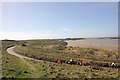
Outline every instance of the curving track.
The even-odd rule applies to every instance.
[[[23,59],[24,58],[33,60],[42,61],[44,60],[40,60],[28,57],[18,54],[14,51],[14,48],[17,46],[14,46],[7,49],[7,51],[8,53],[15,56]],[[91,66],[93,66],[92,64]],[[103,67],[102,65],[101,67]],[[90,65],[89,64],[89,66],[90,66]],[[119,68],[119,67],[118,66],[118,68]]]

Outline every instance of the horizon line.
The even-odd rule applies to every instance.
[[[119,39],[120,37],[119,36],[115,37],[116,36],[112,37],[114,36],[110,37],[85,37],[87,38],[79,37],[74,37],[62,38],[52,38],[53,39],[79,39],[79,38],[83,39],[96,38],[96,39],[99,38],[115,38]],[[37,39],[38,38],[34,39],[18,39],[21,40],[41,40],[45,39],[46,40],[51,38],[42,38],[40,39],[41,38]],[[18,40],[16,39],[1,39],[0,41],[5,40]]]

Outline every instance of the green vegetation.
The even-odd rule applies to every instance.
[[[70,46],[71,47],[64,46],[67,44],[60,40],[25,40],[23,41],[19,41],[18,43],[10,41],[8,42],[3,41],[3,52],[2,50],[3,56],[3,77],[25,78],[66,78],[117,78],[118,76],[118,69],[114,69],[104,66],[109,66],[113,61],[117,63],[118,66],[119,64],[118,65],[119,61],[118,52],[117,50],[105,50],[101,49],[85,48],[74,47]],[[14,50],[18,53],[22,55],[23,55],[37,59],[39,60],[37,60],[21,59],[15,56],[13,56],[7,53],[6,50],[7,47],[13,46],[16,45],[22,45],[17,47]],[[85,63],[90,65],[85,66],[75,65],[66,64],[70,59],[71,57],[74,61],[78,62],[78,60],[82,60]],[[61,64],[56,63],[56,60],[58,59],[62,60],[63,63]]]
[[[28,46],[20,46],[15,48],[15,51],[20,54],[33,58],[41,60],[49,61],[54,62],[58,59],[62,60],[64,62],[68,62],[70,59],[71,58],[76,61],[77,64],[79,60],[83,60],[85,63],[94,64],[100,65],[103,66],[108,66],[113,62],[119,63],[119,59],[118,52],[117,50],[105,50],[101,49],[87,48],[71,47],[73,46],[67,47],[60,44],[62,42],[60,41],[47,40],[41,41],[37,40],[35,41],[26,41],[27,45]],[[56,43],[57,41],[57,45]]]
[[[7,48],[12,46],[19,45],[24,42],[14,41],[2,41],[2,77],[11,78],[21,78],[30,77],[31,76],[31,72],[30,71],[27,67],[29,67],[24,63],[23,62],[23,61],[15,56],[13,56],[7,53],[6,50]]]
[[[12,77],[15,78],[15,77],[20,78],[30,77],[31,75],[31,71],[26,67],[30,67],[28,66],[20,59],[7,53],[8,52],[3,52],[3,56],[2,54],[3,57],[2,58],[3,62],[2,60],[3,65],[2,68],[3,72],[2,75],[3,77],[12,78]]]
[[[15,41],[1,41],[2,43],[2,51],[4,51],[8,48],[12,46],[19,45],[25,42]]]

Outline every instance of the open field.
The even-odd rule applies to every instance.
[[[110,65],[113,61],[117,63],[118,66],[119,60],[118,51],[116,50],[107,50],[101,49],[89,48],[71,47],[73,46],[67,47],[65,42],[61,40],[25,40],[17,43],[15,41],[15,43],[10,41],[6,43],[6,42],[3,41],[3,48],[4,50],[2,51],[3,55],[3,77],[25,78],[59,78],[57,77],[66,78],[117,78],[118,76],[118,70],[117,68],[115,69],[110,68]],[[38,60],[22,59],[17,57],[9,54],[6,52],[6,48],[12,46],[19,45],[22,44],[22,46],[19,46],[14,49],[16,53],[29,57],[36,59]],[[78,65],[77,63],[73,65],[71,65],[67,63],[71,58],[76,62],[78,62],[78,60],[82,60],[82,61],[87,64],[83,66]],[[62,64],[60,64],[56,63],[56,60],[58,59],[62,60]]]

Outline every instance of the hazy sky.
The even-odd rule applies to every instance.
[[[15,40],[22,39],[30,39],[57,38],[79,37],[103,37],[118,36],[118,3],[116,2],[13,2],[15,3],[11,2],[6,3],[2,3],[2,26],[1,35],[3,36],[0,36],[1,39],[17,39]]]

